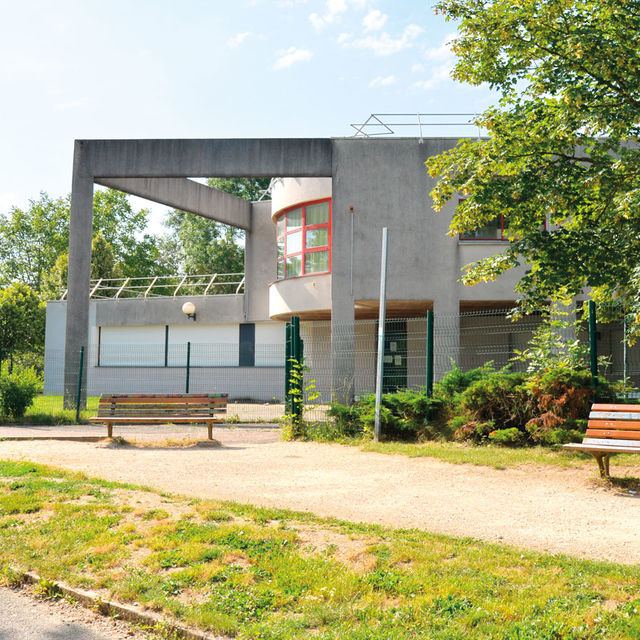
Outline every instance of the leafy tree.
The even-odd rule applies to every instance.
[[[101,230],[93,239],[92,246],[91,279],[107,279],[116,278],[121,276],[121,271],[115,261],[113,249],[111,245],[105,238]]]
[[[7,356],[12,357],[18,353],[28,351],[40,351],[44,345],[45,307],[37,293],[25,284],[16,282],[0,290],[0,345],[3,360]]]
[[[252,202],[258,201],[269,187],[270,183],[270,178],[211,178],[207,181],[210,186],[220,190]]]
[[[69,196],[55,199],[50,198],[46,193],[42,192],[38,201],[30,200],[28,209],[24,210],[13,206],[7,215],[0,215],[0,285],[16,281],[23,282],[39,291],[43,274],[49,272],[59,255],[67,252],[70,202]]]
[[[70,204],[70,196],[53,199],[43,192],[38,200],[31,200],[25,210],[13,206],[6,215],[0,215],[0,284],[7,284],[15,280],[26,283],[37,291],[41,290],[44,278],[49,276],[59,257],[68,252]],[[125,194],[113,190],[99,191],[94,194],[94,237],[101,233],[104,239],[112,248],[114,260],[121,265],[122,275],[127,276],[157,274],[158,265],[163,265],[157,238],[149,235],[141,235],[147,224],[148,210],[144,209],[137,211],[133,209]]]
[[[238,242],[242,234],[235,228],[225,225],[186,212],[174,210],[169,213],[165,220],[165,225],[172,229],[175,235],[175,240],[168,246],[173,246],[180,259],[182,270],[189,274],[230,273],[241,273],[244,269],[244,249]]]
[[[159,246],[169,255],[179,256],[181,271],[191,274],[226,273],[240,273],[244,271],[244,233],[239,229],[174,209],[167,216],[164,224],[174,232]],[[269,186],[270,178],[210,178],[207,183],[212,187],[250,201],[257,201]]]
[[[451,235],[481,227],[499,215],[507,217],[510,244],[505,251],[468,266],[462,280],[468,284],[491,280],[517,265],[527,264],[527,271],[517,288],[529,306],[537,306],[549,299],[563,301],[582,292],[585,287],[593,287],[592,297],[602,302],[620,301],[635,313],[635,331],[640,334],[640,130],[640,6],[637,0],[524,0],[517,3],[507,0],[441,0],[436,9],[458,23],[459,35],[452,46],[459,59],[452,76],[473,85],[487,84],[500,93],[500,102],[477,118],[477,124],[488,131],[487,139],[461,141],[455,149],[428,160],[430,174],[440,178],[431,194],[438,210],[457,193],[464,196],[451,223]]]

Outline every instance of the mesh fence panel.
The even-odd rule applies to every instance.
[[[284,415],[285,344],[255,345],[254,366],[240,366],[238,344],[192,344],[187,377],[187,344],[173,344],[168,346],[130,344],[108,345],[89,349],[84,356],[85,375],[80,384],[82,397],[87,396],[89,412],[95,413],[98,395],[105,393],[184,393],[189,385],[189,392],[228,392],[230,400],[227,415],[241,422],[275,421]],[[375,390],[378,331],[378,320],[359,320],[354,323],[339,324],[328,321],[301,322],[306,369],[304,378],[306,417],[313,420],[325,419],[328,403],[346,389],[353,398]],[[450,370],[454,361],[464,371],[492,361],[496,369],[510,364],[513,370],[524,370],[526,363],[513,359],[517,351],[523,351],[542,320],[542,315],[530,315],[513,322],[505,309],[447,315],[436,314],[434,324],[434,360],[436,381]],[[385,325],[383,391],[392,391],[399,388],[420,389],[426,385],[427,318],[392,318]],[[640,386],[640,346],[623,347],[624,324],[622,314],[608,309],[604,322],[598,324],[598,354],[607,357],[609,364],[602,370],[609,379],[617,380],[626,375],[634,385]],[[77,398],[80,357],[77,353],[65,371],[63,351],[47,350],[44,362],[45,393],[37,400],[36,407],[41,413],[62,410],[62,396],[66,385],[70,397]],[[588,345],[587,318],[577,330],[561,330],[563,340],[579,340]]]

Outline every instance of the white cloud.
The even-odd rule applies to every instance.
[[[344,45],[352,39],[352,34],[350,33],[341,33],[337,39],[337,43],[340,45]]]
[[[411,68],[411,72],[414,73],[420,72],[424,71],[424,65],[420,63],[415,63]]]
[[[386,22],[388,18],[388,16],[377,9],[373,9],[364,17],[363,21],[363,25],[366,31],[376,31],[382,29]]]
[[[59,111],[64,111],[82,108],[88,105],[88,99],[84,98],[79,99],[66,101],[67,102],[62,102],[55,105],[55,109]]]
[[[386,32],[376,36],[371,35],[344,44],[344,46],[352,46],[356,48],[372,50],[374,54],[382,56],[390,55],[396,53],[412,46],[414,39],[424,31],[419,25],[411,24],[405,28],[401,37],[395,39]]]
[[[413,88],[421,90],[430,90],[442,82],[450,79],[450,75],[455,63],[455,57],[451,50],[451,44],[456,36],[455,32],[447,35],[439,47],[431,48],[426,51],[424,57],[432,64],[427,67],[430,71],[430,77],[424,80],[413,83]],[[411,70],[422,71],[425,65],[416,65]]]
[[[235,48],[239,46],[245,42],[249,37],[253,36],[253,32],[242,32],[232,37],[227,40],[227,46],[230,48]]]
[[[307,62],[312,58],[313,54],[311,51],[292,46],[285,50],[278,51],[278,58],[273,67],[274,70],[280,70],[288,68],[299,62]]]
[[[396,81],[396,77],[392,75],[387,77],[378,76],[370,81],[369,86],[370,88],[374,88],[388,86],[393,85]]]
[[[450,75],[453,65],[447,64],[435,69],[428,80],[418,81],[413,83],[412,87],[421,90],[430,90],[442,82],[450,79]]]
[[[454,55],[451,50],[451,44],[458,34],[454,33],[450,33],[445,38],[440,46],[436,48],[431,48],[426,51],[425,56],[427,60],[434,61],[448,61],[454,58]]]
[[[326,26],[339,20],[339,17],[347,11],[350,7],[354,7],[362,9],[366,8],[371,0],[326,0],[325,5],[325,12],[321,15],[314,12],[309,15],[309,20],[315,29],[319,31],[326,27]]]

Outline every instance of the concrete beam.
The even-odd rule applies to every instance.
[[[95,183],[115,189],[175,208],[193,213],[197,215],[246,230],[250,230],[251,218],[250,213],[251,207],[250,203],[243,199],[238,197],[185,178],[96,178]]]
[[[77,142],[82,148],[94,177],[216,177],[329,177],[332,173],[332,139],[150,139],[146,140],[82,140]]]

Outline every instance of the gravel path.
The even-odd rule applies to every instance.
[[[480,538],[539,550],[631,564],[640,563],[640,497],[609,490],[594,483],[596,468],[524,467],[503,470],[467,465],[454,465],[431,459],[363,452],[354,447],[313,443],[287,443],[278,441],[278,431],[261,429],[218,429],[214,435],[225,445],[221,448],[143,448],[106,446],[99,443],[56,441],[0,441],[0,458],[27,459],[61,466],[112,480],[143,484],[175,493],[293,509],[355,521],[375,522],[396,527],[413,527],[439,533]],[[632,475],[640,475],[638,467]]]
[[[149,640],[157,636],[137,630],[123,622],[99,615],[90,610],[63,600],[37,600],[25,590],[14,591],[6,588],[0,588],[0,640]]]

